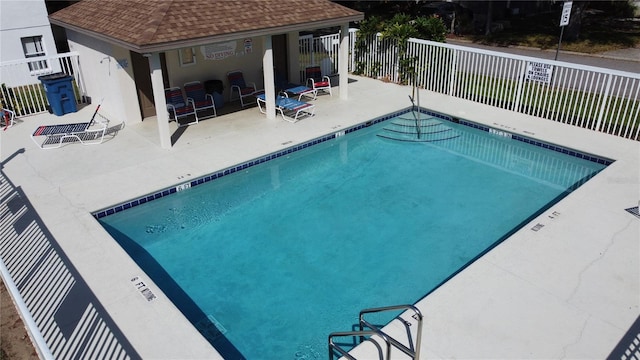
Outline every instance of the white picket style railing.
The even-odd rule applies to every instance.
[[[339,34],[333,34],[317,37],[311,35],[299,36],[300,55],[299,59],[300,71],[300,78],[304,80],[304,71],[307,66],[320,66],[323,75],[329,75],[337,73],[339,53]]]
[[[15,111],[17,116],[22,116],[40,113],[48,111],[49,103],[41,82],[37,77],[62,72],[74,77],[74,91],[76,102],[83,102],[86,98],[85,86],[82,79],[78,52],[68,53],[4,62],[0,65],[0,77],[1,81],[0,92],[0,98],[5,106]]]
[[[523,56],[415,39],[410,39],[407,52],[409,57],[416,57],[416,85],[425,89],[513,111],[631,139],[638,140],[640,128],[640,74],[563,62]]]
[[[354,64],[353,71],[362,75],[392,82],[402,82],[432,91],[492,106],[635,140],[640,140],[640,74],[511,54],[412,38],[408,41],[405,59],[413,59],[412,69],[416,74],[401,74],[397,43],[393,40],[385,39],[378,35],[366,38],[366,51],[352,53]]]

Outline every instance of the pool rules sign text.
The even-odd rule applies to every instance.
[[[537,62],[527,62],[526,79],[528,81],[534,81],[543,83],[550,84],[553,72],[553,65]]]

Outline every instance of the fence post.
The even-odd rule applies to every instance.
[[[88,98],[83,74],[80,66],[79,55],[76,55],[70,58],[72,65],[74,74],[80,95],[80,102],[84,103],[88,102]]]
[[[457,70],[458,54],[458,50],[456,49],[449,49],[453,52],[451,58],[451,62],[449,70],[450,70],[450,76],[448,94],[449,96],[453,96],[455,94],[456,86],[455,86],[457,79]]]
[[[519,111],[521,100],[522,94],[522,90],[524,85],[525,79],[526,65],[526,61],[521,59],[520,64],[520,70],[518,75],[517,84],[517,88],[515,98],[512,109],[510,110],[517,112]]]
[[[355,45],[357,34],[358,29],[350,28],[349,31],[349,69],[351,72],[355,70]]]
[[[608,74],[607,77],[607,82],[605,86],[605,91],[603,95],[602,93],[602,99],[599,107],[600,107],[599,113],[597,118],[595,127],[593,130],[597,131],[601,131],[602,121],[604,114],[606,108],[609,102],[609,94],[611,86],[612,78],[612,74]]]

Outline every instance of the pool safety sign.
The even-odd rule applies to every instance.
[[[553,65],[543,63],[535,62],[527,62],[526,79],[528,81],[534,81],[543,83],[550,84],[553,72]]]
[[[229,41],[229,42],[213,44],[209,45],[201,46],[201,52],[205,60],[222,60],[228,57],[236,55],[236,51],[237,41]]]

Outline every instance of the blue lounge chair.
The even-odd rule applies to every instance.
[[[294,123],[298,121],[302,117],[309,117],[314,115],[315,105],[280,95],[276,95],[276,100],[275,102],[276,110],[280,112],[283,120]],[[257,103],[259,108],[262,113],[266,113],[266,110],[262,107],[266,105],[265,94],[256,95]]]

